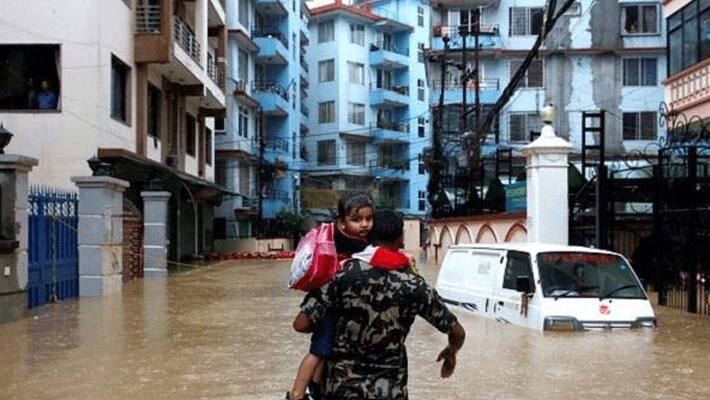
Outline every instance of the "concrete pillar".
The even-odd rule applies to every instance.
[[[79,291],[81,297],[91,297],[122,292],[122,250],[123,234],[122,230],[123,192],[130,186],[127,181],[105,176],[88,176],[86,177],[73,177],[72,181],[79,187],[79,231],[78,235],[79,255]]]
[[[166,191],[145,191],[140,193],[143,199],[144,209],[143,213],[144,225],[144,239],[143,247],[144,277],[157,276],[163,276],[167,275],[167,239],[168,203],[171,193]]]
[[[38,163],[37,159],[19,155],[5,154],[0,154],[0,282],[0,323],[16,320],[22,316],[27,306],[26,290],[28,279],[28,256],[27,252],[28,242],[28,174]]]
[[[523,153],[527,159],[527,242],[533,242],[559,244],[568,245],[569,228],[568,223],[568,182],[567,178],[568,156],[572,146],[563,139],[556,136],[554,129],[551,124],[554,119],[554,111],[547,111],[551,115],[543,116],[544,127],[539,138],[524,148]]]

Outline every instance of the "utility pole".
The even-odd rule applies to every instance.
[[[263,111],[261,109],[258,111],[259,127],[257,134],[259,150],[258,165],[258,172],[256,178],[256,184],[258,204],[257,218],[256,229],[257,237],[261,237],[263,222],[262,224],[263,214],[263,208],[262,187],[264,179],[265,167],[264,157],[265,147],[264,133],[265,129],[264,124],[265,120]]]
[[[449,37],[442,34],[442,39],[444,43],[444,49],[442,54],[440,55],[441,65],[440,95],[436,123],[432,137],[433,157],[429,164],[429,180],[427,188],[429,202],[432,207],[432,216],[436,217],[438,212],[439,203],[438,198],[441,191],[441,184],[440,179],[441,171],[444,166],[443,157],[441,146],[441,137],[443,129],[445,83],[447,62],[446,58],[449,47]]]

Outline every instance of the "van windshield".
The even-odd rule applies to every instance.
[[[608,298],[645,299],[645,295],[631,269],[624,259],[616,255],[578,252],[548,252],[538,254],[537,260],[543,294],[546,297],[585,297]]]

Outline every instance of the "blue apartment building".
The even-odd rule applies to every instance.
[[[540,132],[541,124],[538,113],[547,102],[554,102],[557,113],[556,129],[558,135],[570,141],[578,155],[581,149],[582,112],[606,110],[606,152],[612,157],[623,157],[632,151],[656,151],[648,146],[663,134],[663,127],[659,126],[658,109],[665,96],[662,83],[666,76],[665,29],[659,1],[624,0],[611,2],[581,0],[574,3],[556,25],[513,96],[499,114],[492,130],[488,134],[486,151],[490,154],[497,147],[512,147],[514,155],[530,141],[530,132]],[[543,24],[545,0],[431,0],[431,19],[432,37],[427,53],[432,59],[444,53],[444,35],[450,38],[446,59],[451,63],[442,82],[440,58],[429,63],[429,83],[432,89],[430,99],[433,108],[438,108],[440,93],[445,90],[444,129],[447,138],[461,134],[463,91],[466,90],[468,108],[473,102],[475,90],[479,89],[482,115],[496,101],[534,42]],[[463,39],[459,33],[462,26],[472,31],[475,25],[480,26],[480,66],[477,79],[471,80],[463,89],[460,69],[454,66],[463,62]],[[473,38],[469,36],[466,40],[468,69],[473,70]],[[449,153],[450,165],[456,165],[456,150]],[[472,128],[474,121],[469,119],[468,125]]]
[[[228,49],[227,96],[227,115],[216,130],[216,180],[229,191],[216,213],[215,237],[230,238],[254,236],[256,220],[263,226],[275,218],[280,210],[299,210],[300,173],[303,165],[301,145],[303,136],[307,133],[307,120],[309,113],[306,101],[308,92],[307,67],[305,53],[309,40],[308,11],[304,0],[227,0]]]
[[[307,56],[311,89],[308,105],[311,110],[305,144],[308,159],[303,180],[304,191],[316,190],[366,190],[373,194],[376,202],[411,216],[422,215],[426,212],[426,193],[427,177],[422,160],[423,149],[430,145],[429,98],[424,51],[429,42],[429,3],[417,0],[392,0],[346,3],[337,0],[333,3],[311,8],[309,23],[311,40]]]

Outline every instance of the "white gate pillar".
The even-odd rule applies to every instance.
[[[552,123],[554,119],[554,110],[551,104],[544,108],[541,114],[544,125],[540,137],[524,148],[523,153],[527,159],[526,167],[527,173],[527,237],[529,242],[560,244],[567,245],[569,237],[568,180],[568,155],[571,150],[571,145],[563,139],[556,136]]]

